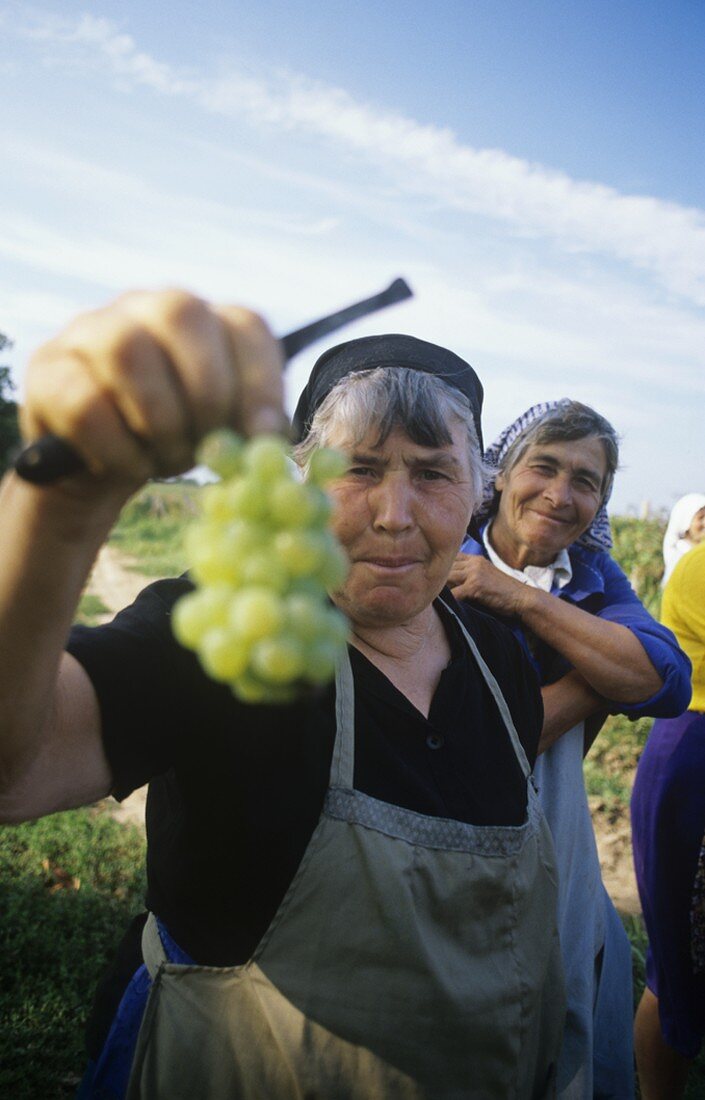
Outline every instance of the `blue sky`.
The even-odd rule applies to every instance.
[[[340,3],[332,0],[148,4],[127,1],[20,4],[0,0],[0,328],[16,342],[8,357],[19,386],[29,352],[79,310],[100,305],[128,287],[182,285],[217,301],[239,301],[258,308],[279,333],[381,288],[403,274],[415,289],[415,299],[345,331],[345,336],[402,330],[451,347],[472,362],[486,385],[485,434],[488,441],[532,402],[568,395],[590,403],[611,419],[623,437],[623,467],[614,490],[614,510],[670,506],[681,493],[705,488],[705,194],[703,133],[705,6],[700,0],[449,0]],[[292,406],[320,348],[299,357],[288,371],[288,400]]]

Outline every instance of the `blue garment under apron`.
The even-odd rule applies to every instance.
[[[146,967],[143,963],[135,972],[122,997],[104,1045],[98,1060],[89,1062],[75,1100],[123,1100],[126,1093],[137,1040],[152,982]],[[177,945],[161,922],[157,921],[161,941],[169,961],[181,965],[191,965],[195,962]]]

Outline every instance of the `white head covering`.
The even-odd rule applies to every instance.
[[[662,580],[662,585],[666,583],[676,563],[693,545],[686,535],[694,517],[705,505],[705,494],[691,493],[685,495],[676,502],[671,511],[663,543],[663,554],[665,570]]]

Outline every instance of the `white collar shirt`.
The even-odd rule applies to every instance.
[[[482,535],[483,543],[490,561],[499,570],[523,583],[550,593],[554,587],[560,589],[569,583],[572,577],[572,567],[567,550],[563,549],[559,552],[554,561],[545,566],[526,566],[524,570],[518,570],[511,567],[500,558],[491,544],[489,539],[490,523],[485,528]]]

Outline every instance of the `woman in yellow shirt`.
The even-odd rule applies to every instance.
[[[705,1024],[705,544],[698,545],[678,561],[664,591],[662,617],[692,661],[693,696],[688,710],[677,719],[656,720],[639,764],[632,799],[632,827],[636,875],[649,940],[646,986],[635,1020],[635,1050],[643,1100],[674,1100],[683,1095],[690,1064],[702,1046]]]

